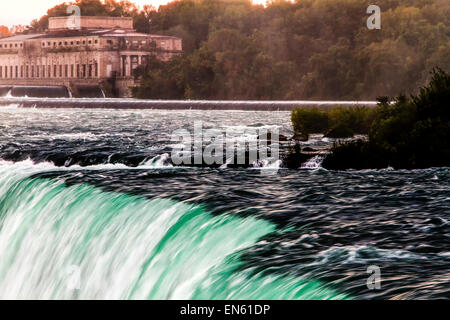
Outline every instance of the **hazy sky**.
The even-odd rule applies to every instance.
[[[49,8],[61,3],[66,2],[63,0],[0,0],[0,25],[5,25],[9,26],[17,24],[21,24],[28,25],[32,19],[38,18],[45,14]],[[156,7],[171,1],[169,0],[131,0],[138,5],[151,4]],[[253,0],[257,3],[265,3],[267,0]],[[70,3],[70,0],[65,1]]]

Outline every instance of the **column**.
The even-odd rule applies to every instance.
[[[102,55],[98,53],[97,58],[94,64],[94,77],[97,78],[101,78],[102,69],[104,69],[101,67],[103,63],[102,62]]]
[[[126,57],[126,61],[127,69],[126,76],[131,76],[131,56],[127,55]]]
[[[120,55],[119,57],[119,61],[120,75],[121,77],[124,76],[125,72],[124,60],[124,56]]]

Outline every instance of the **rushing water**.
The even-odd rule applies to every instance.
[[[282,134],[292,135],[288,112],[162,111],[64,110],[25,109],[11,107],[0,109],[0,264],[0,298],[70,299],[305,299],[448,298],[450,285],[450,240],[449,235],[450,179],[448,167],[423,170],[380,170],[333,172],[320,168],[321,156],[314,157],[299,170],[280,169],[267,175],[264,168],[196,168],[172,166],[167,159],[173,145],[169,135],[176,129],[191,129],[195,120],[202,120],[205,128],[238,129],[245,127],[279,127]],[[378,266],[381,272],[381,288],[372,290],[367,287],[368,266]],[[332,142],[316,135],[306,144],[320,150],[329,147]]]

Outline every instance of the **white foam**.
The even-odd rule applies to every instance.
[[[317,155],[310,159],[301,166],[301,168],[306,169],[318,169],[322,167],[322,163],[324,159],[324,156],[320,155]]]
[[[170,162],[170,156],[168,153],[164,153],[166,154],[159,155],[141,164],[138,168],[147,168],[151,169],[160,168],[172,168],[173,166]]]

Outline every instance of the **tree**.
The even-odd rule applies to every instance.
[[[1,27],[0,25],[0,38],[7,37],[11,36],[11,33],[8,27],[2,25]]]

